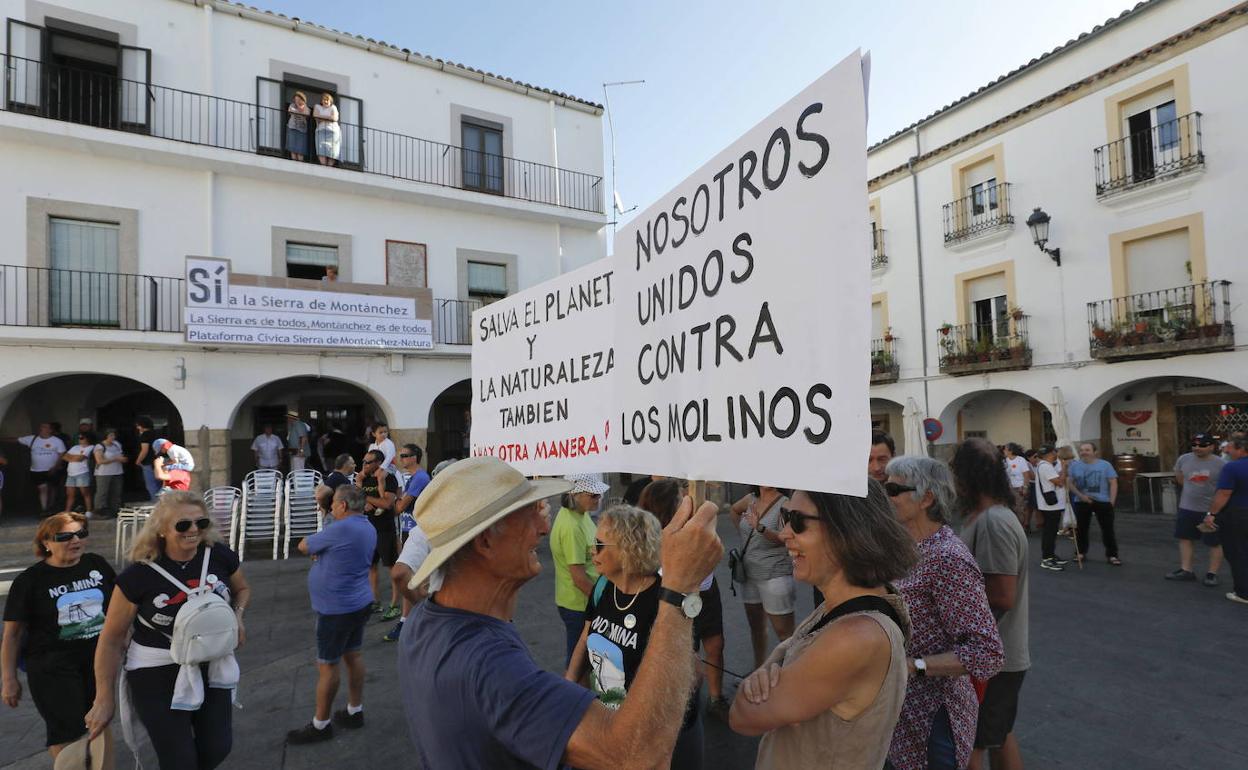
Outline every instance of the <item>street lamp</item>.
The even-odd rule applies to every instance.
[[[1035,207],[1032,214],[1027,218],[1027,225],[1031,231],[1034,242],[1040,250],[1051,257],[1057,266],[1061,266],[1061,257],[1060,248],[1048,249],[1046,245],[1048,240],[1051,217],[1039,207]]]

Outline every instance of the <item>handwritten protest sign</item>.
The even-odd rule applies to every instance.
[[[861,55],[853,54],[768,117],[616,233],[613,258],[616,262],[615,347],[619,369],[611,404],[619,446],[612,448],[610,470],[658,473],[701,479],[724,479],[860,495],[866,493],[865,462],[869,441],[869,227],[866,202],[865,82]]]
[[[612,306],[615,296],[612,260],[603,259],[473,312],[473,391],[471,449],[473,456],[492,455],[518,466],[524,473],[549,475],[600,471],[611,466],[606,457],[611,445],[609,418],[610,380],[615,374]]]

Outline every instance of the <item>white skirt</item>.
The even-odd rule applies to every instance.
[[[319,156],[338,160],[340,151],[341,135],[340,129],[337,123],[323,123],[317,126],[315,134],[317,152]]]

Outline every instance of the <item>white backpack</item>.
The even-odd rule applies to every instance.
[[[154,562],[146,562],[148,566],[166,578],[187,596],[185,603],[175,617],[171,635],[165,634],[171,641],[170,651],[174,662],[180,665],[194,665],[215,660],[232,654],[238,645],[238,621],[229,603],[206,584],[211,551],[210,545],[205,550],[198,588],[190,589]],[[147,621],[139,618],[145,625],[159,631]]]

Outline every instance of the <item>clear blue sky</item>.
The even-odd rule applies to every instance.
[[[610,96],[616,135],[617,187],[626,206],[646,207],[715,153],[857,47],[872,54],[869,139],[875,142],[1132,6],[1131,0],[1054,0],[1041,4],[1007,0],[878,0],[852,3],[839,0],[774,0],[764,2],[694,0],[625,2],[468,0],[451,3],[369,0],[246,0],[258,6],[602,103],[604,82],[644,79],[645,85],[613,88]],[[604,152],[610,153],[604,120]]]

